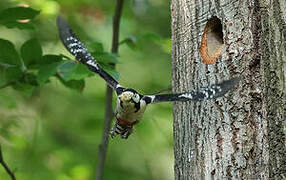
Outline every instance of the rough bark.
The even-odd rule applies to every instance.
[[[174,103],[174,127],[175,179],[286,179],[286,150],[285,143],[286,113],[286,0],[199,0],[195,1],[183,0],[173,0],[171,4],[172,34],[173,82],[173,92],[180,92],[240,75],[242,79],[238,87],[224,97],[219,99],[201,102]],[[204,65],[199,52],[203,31],[208,19],[215,15],[221,20],[223,31],[223,37],[224,47],[221,58],[213,65]]]

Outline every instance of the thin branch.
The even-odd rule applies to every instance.
[[[108,145],[108,141],[110,130],[110,128],[113,116],[112,102],[113,90],[107,85],[106,91],[105,118],[103,128],[101,143],[99,146],[98,153],[98,159],[96,173],[96,180],[101,180],[103,179],[104,167],[106,156]]]
[[[104,167],[106,156],[108,145],[108,141],[113,115],[112,100],[113,94],[113,90],[107,84],[106,94],[105,115],[104,125],[103,130],[102,136],[101,143],[99,146],[98,156],[98,160],[96,172],[96,180],[102,180],[103,178]],[[113,19],[113,30],[112,47],[111,52],[114,53],[118,53],[119,37],[119,30],[121,14],[124,0],[117,0],[117,2]],[[114,68],[115,68],[115,64],[111,64]]]
[[[4,168],[7,173],[8,175],[9,173],[9,177],[10,176],[12,180],[16,180],[16,178],[14,174],[9,168],[5,161],[4,160],[2,152],[1,144],[0,146],[0,163]]]
[[[124,0],[117,0],[117,2],[115,12],[113,19],[113,32],[112,47],[111,52],[113,53],[117,53],[118,51],[119,37],[119,33],[120,21],[122,9]]]

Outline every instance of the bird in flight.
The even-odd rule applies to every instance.
[[[133,126],[137,124],[140,121],[147,106],[147,105],[161,102],[178,101],[197,101],[210,99],[217,98],[222,96],[234,87],[239,81],[239,76],[222,82],[217,84],[213,84],[199,89],[181,93],[166,94],[148,95],[143,95],[139,93],[135,90],[131,88],[126,88],[120,85],[118,81],[105,71],[88,51],[84,45],[74,33],[71,28],[63,18],[59,16],[57,19],[57,25],[59,33],[60,38],[63,44],[70,53],[75,56],[76,60],[85,65],[89,68],[89,70],[100,75],[112,89],[116,92],[117,96],[117,102],[115,111],[115,115],[116,121],[111,131],[111,138],[115,137],[116,135],[120,135],[122,139],[127,139],[133,130]]]

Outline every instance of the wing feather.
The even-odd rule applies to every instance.
[[[95,73],[98,73],[107,83],[110,87],[114,89],[117,93],[118,94],[122,92],[124,88],[110,75],[102,68],[94,58],[88,51],[84,45],[74,33],[70,27],[67,23],[62,17],[58,16],[57,20],[57,24],[60,38],[63,44],[70,53],[75,56],[76,59],[83,64],[87,65],[90,70]]]
[[[240,77],[236,77],[229,80],[224,81],[218,84],[213,84],[209,86],[201,88],[197,90],[193,90],[189,92],[180,93],[174,94],[168,94],[150,95],[146,95],[142,98],[148,103],[146,104],[153,103],[163,102],[172,101],[190,101],[192,100],[197,101],[210,99],[217,98],[222,96],[232,89],[233,89],[235,85],[239,83]]]

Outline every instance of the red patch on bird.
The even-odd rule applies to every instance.
[[[116,118],[118,122],[119,125],[132,126],[133,126],[138,123],[138,121],[130,122],[129,121],[118,118]]]

